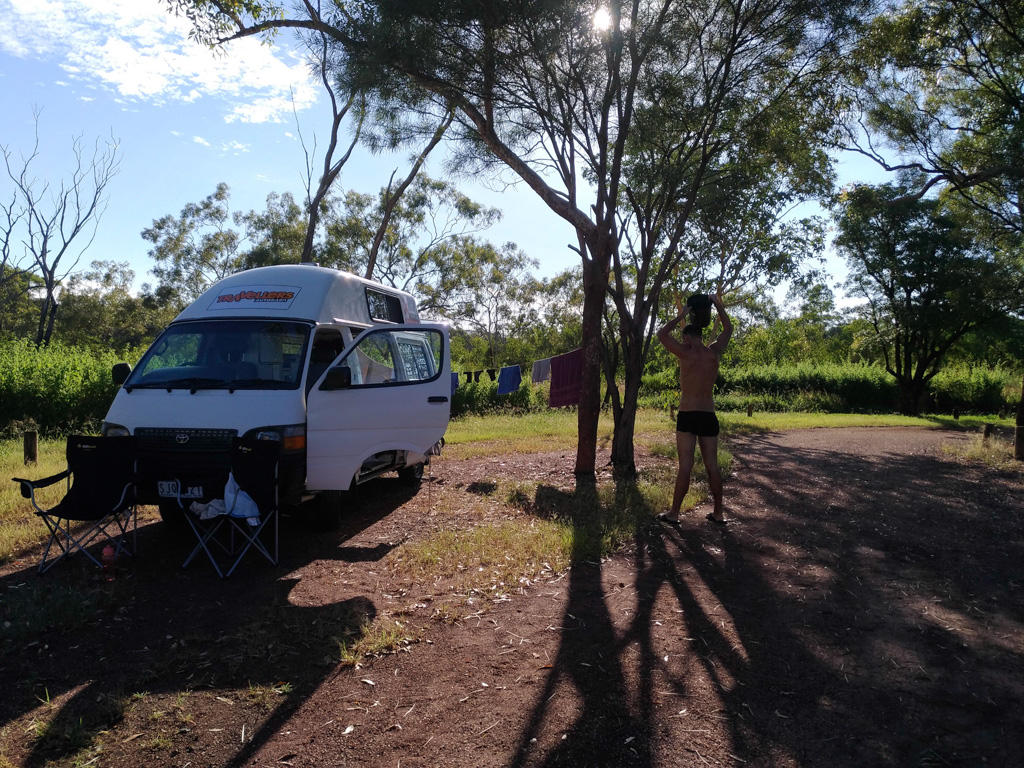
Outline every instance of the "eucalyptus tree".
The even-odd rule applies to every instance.
[[[886,370],[896,379],[901,393],[900,410],[916,416],[927,383],[935,376],[952,347],[974,329],[996,322],[1007,314],[1024,310],[1024,276],[997,254],[979,245],[972,233],[944,211],[938,199],[917,197],[911,193],[923,183],[917,176],[898,184],[859,186],[847,191],[841,200],[836,245],[850,264],[849,288],[852,294],[864,299],[872,331],[882,350]]]
[[[473,201],[448,182],[417,173],[396,184],[393,178],[375,195],[350,191],[334,204],[326,217],[325,240],[320,259],[321,263],[359,273],[366,277],[416,294],[426,310],[443,307],[445,300],[436,287],[447,280],[459,286],[464,276],[464,265],[456,259],[465,239],[480,233],[501,219],[501,211]]]
[[[934,187],[944,188],[981,209],[1004,231],[1024,234],[1021,197],[1024,175],[1024,0],[902,0],[884,8],[867,29],[856,57],[851,58],[862,98],[862,122],[851,133],[851,145],[889,170],[912,169],[921,173],[921,185],[908,193],[922,196]]]
[[[11,191],[2,191],[0,234],[3,238],[0,266],[0,285],[13,286],[19,284],[40,292],[34,341],[38,347],[48,342],[54,326],[60,285],[74,270],[84,253],[92,243],[108,201],[107,186],[119,172],[121,158],[119,141],[112,136],[105,142],[95,141],[90,157],[80,135],[72,139],[72,169],[66,177],[56,182],[42,180],[35,176],[34,165],[40,154],[38,129],[40,113],[37,109],[34,114],[36,132],[33,147],[27,154],[17,152],[9,143],[0,146]]]
[[[671,271],[679,238],[703,188],[730,156],[742,160],[747,142],[778,148],[800,133],[772,134],[777,109],[797,118],[808,101],[788,97],[822,74],[817,62],[830,53],[854,3],[801,0],[757,0],[740,4],[716,0],[637,0],[599,5],[595,0],[505,1],[313,2],[290,9],[271,0],[168,0],[170,7],[189,16],[199,39],[214,43],[286,29],[324,34],[333,41],[337,76],[372,93],[378,101],[418,115],[456,113],[447,139],[463,172],[505,172],[532,190],[552,212],[574,226],[583,275],[582,343],[585,369],[581,391],[576,473],[593,476],[600,402],[601,318],[624,227],[633,227],[645,253],[668,254],[666,269],[646,270],[636,294],[646,303]],[[625,331],[639,345],[635,327]]]

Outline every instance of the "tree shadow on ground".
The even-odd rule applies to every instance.
[[[740,526],[717,527],[697,515],[676,529],[662,524],[639,528],[633,543],[633,592],[627,609],[586,546],[573,553],[560,645],[550,675],[524,730],[513,765],[564,766],[590,764],[601,754],[600,765],[704,764],[703,750],[733,755],[741,765],[862,766],[1017,765],[1024,748],[1024,652],[1019,643],[1024,615],[1020,563],[1024,560],[1022,496],[936,455],[869,456],[786,446],[767,435],[746,442],[741,480],[727,485],[727,493],[743,492]],[[531,754],[531,744],[549,715],[553,694],[568,684],[582,701],[566,738],[546,755]],[[587,490],[568,493],[540,487],[536,508],[562,511],[578,531],[592,525],[598,502]],[[638,505],[635,485],[619,482],[614,506]],[[686,712],[700,701],[718,704],[710,711]],[[675,757],[656,753],[656,744],[672,743]]]
[[[34,564],[0,578],[2,616],[0,678],[0,728],[31,714],[36,736],[23,763],[29,768],[71,756],[92,744],[97,735],[123,720],[132,700],[160,694],[188,696],[191,692],[227,688],[274,691],[267,716],[241,740],[236,737],[225,765],[244,765],[338,667],[339,643],[356,641],[378,613],[370,597],[357,593],[327,605],[300,606],[291,595],[299,580],[286,574],[314,560],[358,562],[382,559],[397,543],[360,547],[342,544],[407,502],[416,491],[391,479],[381,479],[352,494],[349,513],[339,531],[318,532],[301,516],[283,516],[280,531],[280,564],[277,568],[250,553],[230,579],[220,580],[206,560],[197,558],[185,571],[179,567],[195,543],[191,531],[153,522],[139,528],[139,558],[120,564],[114,583],[103,583],[97,570],[79,556],[59,565],[44,577],[35,576]],[[245,727],[247,717],[241,713],[224,727]],[[187,718],[174,724],[180,736],[192,726]]]

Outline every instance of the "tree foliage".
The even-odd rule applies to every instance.
[[[861,186],[848,190],[842,202],[836,244],[850,264],[850,292],[867,300],[867,313],[873,333],[881,347],[886,369],[897,380],[903,396],[901,410],[916,415],[926,383],[937,374],[950,348],[974,328],[990,324],[1021,305],[1021,275],[990,252],[980,249],[972,234],[947,214],[938,200],[907,195],[920,184],[920,178],[908,178],[900,185]]]
[[[985,211],[999,230],[1022,234],[1021,184],[1024,179],[1024,34],[1024,3],[1020,0],[904,0],[883,11],[870,25],[855,60],[862,91],[867,138],[881,136],[889,145],[859,147],[889,169],[912,168],[923,173],[920,187],[907,193],[921,194],[938,183]]]

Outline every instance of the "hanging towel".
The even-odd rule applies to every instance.
[[[547,358],[542,360],[538,360],[533,363],[532,372],[532,383],[537,384],[550,379],[551,363],[551,358]]]
[[[453,372],[451,375],[451,393],[453,398],[459,383],[460,377],[458,373]]]
[[[496,381],[497,369],[491,368],[493,369],[487,369],[486,371],[491,381]]]
[[[498,383],[497,390],[497,395],[512,393],[519,389],[522,379],[521,372],[519,366],[506,366],[501,369],[497,378]]]
[[[561,407],[579,404],[582,380],[583,358],[582,349],[577,349],[571,352],[551,358],[551,384],[549,396],[549,407]]]
[[[466,378],[466,383],[472,383],[473,379],[473,373],[468,371],[464,373],[464,374]]]

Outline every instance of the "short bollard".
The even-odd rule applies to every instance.
[[[38,432],[34,430],[25,431],[23,440],[24,446],[24,463],[26,466],[31,463],[37,463],[38,457]]]

